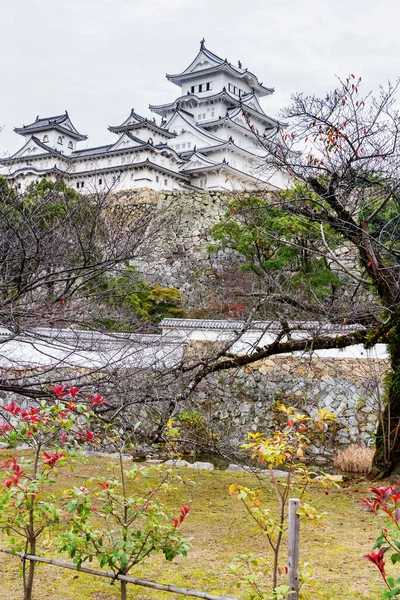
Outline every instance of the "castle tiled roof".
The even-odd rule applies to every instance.
[[[79,133],[73,125],[70,119],[67,110],[65,114],[41,118],[37,116],[35,121],[29,124],[19,128],[14,128],[14,131],[19,134],[24,135],[32,133],[47,131],[55,129],[60,132],[66,134],[75,139],[81,141],[86,140],[87,136]]]
[[[218,72],[223,71],[236,78],[245,80],[258,94],[259,96],[272,94],[275,88],[268,88],[263,85],[254,74],[247,69],[243,69],[241,66],[235,67],[225,59],[224,60],[210,51],[206,48],[203,40],[200,46],[200,51],[192,62],[185,70],[180,73],[166,75],[167,79],[180,87],[184,81],[204,76]],[[203,69],[190,70],[200,56],[203,55],[209,59],[212,65]]]
[[[189,102],[194,101],[200,104],[207,102],[217,101],[225,99],[235,107],[238,103],[238,99],[224,89],[220,92],[215,94],[204,96],[199,96],[195,94],[189,93],[178,98],[173,102],[160,105],[149,105],[149,109],[154,112],[163,116],[180,107],[182,111],[182,106]]]
[[[245,328],[248,331],[282,331],[282,324],[278,321],[253,321],[248,327],[244,321],[230,319],[222,320],[163,318],[159,325],[160,327],[168,329],[199,329],[239,331]],[[322,323],[309,321],[305,322],[298,322],[289,323],[289,327],[298,330],[326,332],[332,333],[349,332],[364,329],[362,325],[358,324],[330,323]]]
[[[157,133],[162,135],[167,138],[175,137],[175,135],[156,123],[154,119],[149,119],[142,116],[137,113],[132,109],[130,114],[128,118],[124,122],[119,125],[115,126],[109,126],[108,128],[110,132],[117,133],[139,130],[143,127],[147,127]]]

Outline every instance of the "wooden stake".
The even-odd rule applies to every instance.
[[[20,552],[13,552],[7,549],[0,549],[0,551],[13,556],[17,556],[28,561],[35,561],[62,568],[69,569],[93,575],[127,582],[131,584],[183,595],[195,597],[205,600],[237,600],[237,599],[229,597],[210,594],[192,589],[182,588],[172,585],[163,584],[135,578],[108,571],[103,571],[82,566],[79,570],[74,564],[32,555],[26,555]]]
[[[289,510],[288,514],[289,518],[288,547],[288,582],[291,592],[288,596],[288,600],[298,600],[299,580],[299,551],[300,529],[300,518],[297,513],[300,507],[300,499],[289,499]]]

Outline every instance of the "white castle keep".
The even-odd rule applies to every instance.
[[[264,113],[259,101],[260,97],[272,94],[274,90],[263,85],[253,73],[239,63],[235,66],[208,50],[203,40],[197,55],[187,68],[179,74],[166,74],[167,79],[182,89],[180,96],[170,104],[150,105],[150,110],[159,116],[158,120],[142,117],[132,109],[128,117],[122,124],[107,128],[118,136],[115,143],[97,147],[77,148],[88,138],[76,130],[67,112],[57,116],[38,118],[32,123],[15,129],[25,140],[24,145],[15,154],[0,161],[0,173],[22,192],[33,182],[45,178],[53,180],[62,179],[79,192],[88,194],[103,190],[121,190],[147,187],[154,190],[244,190],[264,188],[273,189],[284,187],[287,178],[268,167],[268,153],[265,148],[266,141],[273,139],[280,123]]]

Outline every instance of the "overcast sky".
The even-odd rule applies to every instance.
[[[107,126],[119,124],[127,117],[132,106],[141,114],[148,115],[148,104],[171,101],[179,95],[179,88],[165,79],[165,72],[174,73],[184,70],[198,52],[200,39],[204,37],[210,50],[236,64],[239,58],[266,86],[275,87],[275,94],[263,100],[264,109],[273,117],[288,102],[292,92],[321,93],[335,86],[335,74],[345,77],[351,72],[362,76],[365,88],[373,88],[400,75],[400,3],[393,0],[282,0],[1,0],[0,58],[1,64],[0,125],[4,126],[0,139],[0,156],[6,151],[14,152],[22,145],[23,139],[13,132],[13,127],[32,122],[36,117],[60,114],[66,109],[78,130],[90,137],[80,147],[112,143],[116,136],[107,131]]]

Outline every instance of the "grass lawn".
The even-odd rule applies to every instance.
[[[182,533],[192,538],[192,549],[187,558],[179,557],[171,564],[154,554],[145,564],[131,570],[131,576],[245,599],[245,591],[233,588],[233,578],[227,574],[227,568],[233,558],[243,553],[255,552],[268,556],[265,537],[255,533],[253,522],[247,517],[243,506],[227,494],[228,485],[235,482],[251,487],[257,485],[256,478],[248,474],[217,471],[209,472],[181,468],[182,479],[171,494],[171,505],[178,507],[190,505],[192,510],[182,526]],[[372,549],[377,529],[376,524],[372,524],[370,514],[362,512],[359,501],[367,493],[368,484],[360,483],[339,490],[335,489],[326,494],[316,485],[308,490],[305,501],[328,513],[323,526],[317,528],[304,524],[301,531],[301,560],[311,563],[318,586],[308,597],[312,599],[366,599],[371,600],[380,598],[381,586],[377,569],[361,557]],[[118,588],[101,578],[47,566],[38,566],[34,600],[110,600],[119,597]],[[114,467],[111,459],[100,457],[90,457],[89,464],[81,466],[72,473],[65,470],[60,474],[56,489],[62,490],[73,485],[82,486],[88,476],[104,476]],[[20,600],[22,596],[22,583],[19,577],[19,559],[0,554],[0,600]],[[130,585],[128,598],[137,600],[172,599],[184,597]],[[47,538],[39,547],[38,554],[51,556],[50,542]],[[1,449],[0,460],[4,460],[12,453]],[[273,507],[273,492],[266,493]],[[68,561],[67,557],[57,555],[59,559]],[[1,546],[6,547],[6,539],[3,538]]]

